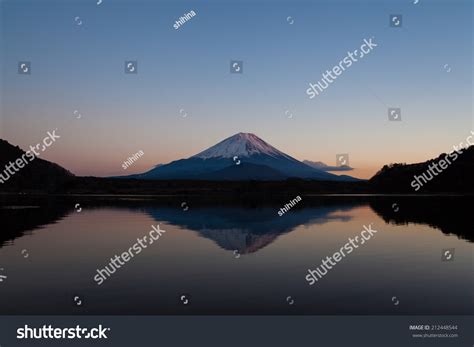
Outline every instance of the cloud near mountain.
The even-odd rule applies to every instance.
[[[320,161],[316,162],[311,161],[307,160],[304,160],[303,163],[314,168],[324,171],[351,171],[355,169],[351,167],[346,165],[338,166],[330,166]]]

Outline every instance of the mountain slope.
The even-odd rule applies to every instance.
[[[13,174],[9,174],[4,168],[10,162],[14,162],[23,156],[25,151],[21,150],[18,146],[14,146],[4,140],[0,139],[0,172],[5,182],[0,184],[0,191],[16,191],[24,189],[54,190],[74,178],[73,174],[67,170],[56,164],[39,158],[38,157],[31,161],[28,160],[28,164]]]
[[[375,175],[369,181],[370,186],[378,192],[402,192],[406,193],[425,192],[447,192],[474,193],[474,182],[473,178],[474,166],[474,145],[464,149],[462,153],[442,154],[436,158],[421,163],[411,164],[396,164],[386,165]],[[438,171],[433,168],[442,160],[446,161],[446,158],[452,163],[443,170]]]
[[[261,180],[283,180],[289,178],[298,178],[337,181],[345,181],[358,180],[348,176],[342,177],[313,168],[282,152],[273,147],[255,135],[247,133],[238,133],[199,153],[187,159],[178,160],[151,170],[142,174],[129,176],[129,178],[148,179],[190,179],[213,180],[246,180],[250,179]],[[259,173],[255,172],[257,164],[260,168]],[[245,170],[255,171],[253,173]],[[238,168],[242,164],[247,164]]]
[[[260,180],[277,181],[286,179],[286,175],[270,167],[264,165],[260,165],[249,163],[244,163],[242,164],[229,166],[225,168],[211,173],[204,176],[206,180],[236,180],[234,181],[243,180]]]

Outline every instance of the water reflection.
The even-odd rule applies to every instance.
[[[258,203],[236,206],[235,202],[215,203],[197,202],[185,211],[181,208],[179,201],[175,198],[155,200],[144,200],[139,197],[122,199],[91,199],[85,204],[89,210],[106,207],[122,208],[149,215],[158,222],[164,222],[197,232],[201,236],[212,240],[221,248],[227,250],[238,250],[240,254],[253,253],[274,242],[279,236],[290,232],[301,225],[323,224],[333,221],[348,222],[351,217],[346,212],[358,206],[368,206],[387,223],[398,225],[405,225],[411,223],[426,225],[436,228],[449,235],[455,235],[470,242],[474,242],[474,233],[473,228],[468,227],[472,222],[471,218],[472,198],[468,197],[335,197],[321,197],[305,198],[304,204],[293,209],[282,217],[277,214],[279,206],[274,203],[268,204]],[[3,201],[0,207],[0,219],[5,227],[0,236],[0,248],[12,243],[14,239],[30,234],[34,230],[46,225],[56,223],[70,214],[76,213],[73,201],[53,199],[29,199],[21,198],[16,201],[16,205]]]
[[[290,232],[301,225],[323,224],[332,221],[349,221],[351,217],[337,212],[348,211],[354,207],[334,207],[311,208],[295,210],[281,217],[277,216],[277,209],[273,207],[257,207],[244,209],[236,207],[207,207],[203,208],[195,207],[184,212],[175,208],[148,208],[144,210],[157,221],[162,221],[187,229],[195,231],[201,236],[212,240],[220,247],[225,250],[238,250],[240,254],[246,254],[258,251],[276,240],[279,236]]]

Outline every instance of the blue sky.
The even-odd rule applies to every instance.
[[[43,156],[81,175],[123,175],[122,162],[141,149],[145,154],[127,173],[143,171],[154,165],[190,156],[237,132],[252,132],[279,149],[301,160],[323,161],[334,166],[336,153],[349,153],[355,176],[369,177],[385,163],[422,161],[445,151],[466,138],[473,127],[472,104],[472,31],[473,2],[460,0],[378,1],[136,1],[105,0],[98,6],[95,1],[41,1],[3,0],[1,7],[1,98],[0,137],[24,148],[41,140],[48,130],[57,128],[63,138]],[[338,64],[348,51],[356,49],[371,36],[378,45],[371,53],[349,68],[321,95],[311,100],[305,95],[309,82],[316,82],[324,71]],[[388,122],[387,107],[401,107],[403,122]],[[244,74],[229,74],[230,60],[244,60]],[[32,61],[32,75],[17,74],[17,61]],[[173,27],[175,20],[192,10],[197,14],[176,31]],[[138,75],[124,74],[125,60],[138,60]],[[389,28],[389,14],[403,14],[402,28]],[[74,110],[79,110],[82,119],[74,119]],[[188,115],[185,119],[178,113],[183,108]],[[287,109],[294,115],[290,120],[284,113]],[[293,25],[287,22],[288,15],[294,19]]]

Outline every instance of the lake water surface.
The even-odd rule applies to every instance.
[[[88,198],[79,196],[65,199],[8,197],[1,198],[0,275],[8,276],[0,284],[0,314],[332,314],[431,314],[473,314],[473,252],[472,197],[304,197],[292,210],[280,217],[277,211],[293,197],[271,201],[243,202],[170,197],[154,198],[127,197],[123,198]],[[304,278],[309,268],[316,268],[326,256],[330,256],[370,223],[378,231],[372,238],[348,255],[312,287]],[[105,267],[113,256],[126,251],[157,224],[166,231],[159,240],[149,246],[119,269],[99,287],[93,279],[97,269]],[[450,261],[443,258],[444,249],[454,250]],[[73,299],[77,296],[82,301],[79,307]]]

